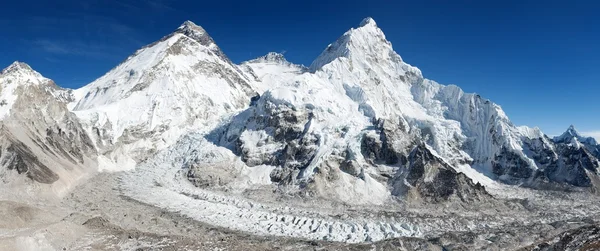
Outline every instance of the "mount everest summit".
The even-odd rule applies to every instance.
[[[203,28],[187,20],[172,33],[140,49],[106,74],[86,86],[73,90],[61,88],[24,63],[15,62],[0,73],[0,107],[1,127],[0,178],[3,186],[15,193],[67,195],[83,180],[93,179],[97,172],[126,172],[121,189],[132,189],[131,198],[153,205],[169,198],[155,196],[143,190],[177,188],[180,195],[206,191],[250,199],[270,201],[257,195],[266,190],[283,197],[329,201],[357,207],[368,205],[386,206],[400,201],[408,203],[495,203],[500,189],[522,189],[596,192],[600,182],[600,145],[592,138],[582,137],[572,125],[563,135],[550,138],[538,129],[514,125],[499,105],[476,94],[465,93],[457,86],[439,84],[424,77],[419,69],[403,61],[372,18],[367,18],[326,47],[309,67],[288,62],[281,54],[273,53],[238,64],[232,62]],[[355,242],[389,239],[367,228],[361,230],[370,238],[362,239],[349,232],[347,239],[332,235],[331,240]],[[156,169],[180,178],[162,184]],[[273,234],[269,231],[251,230],[235,225],[221,225],[229,228],[263,234]],[[421,233],[408,227],[405,233],[397,229],[391,237]],[[153,190],[155,194],[164,194],[162,190]]]

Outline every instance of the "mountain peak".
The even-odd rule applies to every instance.
[[[570,125],[566,131],[565,134],[575,137],[581,137],[581,136],[575,128],[575,126],[574,125]]]
[[[352,28],[345,33],[333,43],[328,46],[310,66],[310,71],[314,72],[338,58],[348,58],[357,57],[357,60],[362,61],[366,60],[367,58],[375,60],[375,59],[383,61],[387,59],[396,62],[402,62],[401,57],[393,51],[391,44],[387,39],[382,30],[378,28],[375,21],[372,18],[368,17],[361,21],[358,27]]]
[[[366,17],[368,18],[364,18],[359,25],[359,27],[370,26],[377,26],[377,25],[374,19],[370,17]]]
[[[178,30],[199,30],[204,31],[204,29],[200,26],[189,20],[185,20],[179,27]]]
[[[574,140],[577,140],[582,143],[590,145],[597,145],[597,144],[596,140],[592,137],[587,137],[583,136],[576,130],[574,125],[570,125],[566,131],[561,135],[556,137],[554,137],[554,141],[559,143],[564,142],[570,142]]]
[[[13,72],[35,72],[29,65],[23,62],[15,61],[10,65],[4,69],[3,69],[1,74],[5,74]]]
[[[175,33],[179,33],[184,35],[196,41],[205,46],[209,46],[216,43],[214,41],[208,34],[205,29],[198,25],[197,25],[191,21],[187,20],[175,30]]]
[[[0,72],[0,75],[5,76],[12,76],[13,78],[24,79],[45,79],[41,74],[34,70],[27,64],[23,62],[16,61],[4,69]]]
[[[284,61],[286,60],[283,54],[275,52],[270,52],[265,55],[266,56],[260,57],[270,61]]]
[[[269,52],[267,54],[251,60],[249,62],[257,63],[262,62],[281,63],[288,63],[283,54],[275,52]]]

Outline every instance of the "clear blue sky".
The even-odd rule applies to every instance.
[[[64,87],[76,88],[93,80],[108,71],[137,49],[166,35],[188,19],[204,27],[233,61],[238,62],[259,56],[270,51],[283,52],[290,61],[307,65],[330,43],[351,27],[356,26],[365,17],[372,16],[405,61],[420,68],[426,77],[444,84],[456,84],[468,92],[476,92],[501,105],[516,125],[540,126],[548,135],[559,134],[573,123],[581,131],[600,131],[600,3],[596,1],[445,1],[379,1],[375,0],[349,1],[252,1],[179,1],[157,0],[141,1],[131,0],[109,1],[32,1],[3,1],[0,7],[0,69],[17,60],[27,62],[35,69]]]

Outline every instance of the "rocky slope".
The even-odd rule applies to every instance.
[[[519,249],[523,251],[543,251],[566,250],[600,250],[600,227],[596,225],[588,225],[568,231],[564,232],[540,243]]]
[[[93,143],[75,115],[67,109],[67,105],[72,99],[70,91],[56,86],[54,82],[44,77],[24,63],[15,62],[0,73],[0,96],[2,97],[0,129],[0,175],[3,185],[10,187],[22,192],[30,192],[30,188],[40,188],[32,191],[46,193],[63,194],[73,187],[80,178],[96,171],[96,163],[97,154]]]

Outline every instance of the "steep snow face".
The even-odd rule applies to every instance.
[[[430,105],[426,107],[417,101],[426,100],[425,95],[433,96],[440,86],[428,81],[422,90],[413,91],[411,87],[424,81],[421,73],[418,69],[403,62],[401,58],[393,49],[390,42],[386,40],[383,33],[370,18],[362,22],[360,27],[348,31],[334,43],[328,46],[325,50],[313,63],[309,69],[317,75],[330,81],[333,88],[343,93],[359,104],[363,114],[373,120],[382,119],[397,121],[399,119],[408,121],[411,130],[420,130],[420,134],[434,149],[439,154],[447,160],[460,160],[465,163],[469,158],[467,154],[461,151],[459,147],[465,139],[459,122],[444,118],[443,107]]]
[[[366,18],[358,28],[351,29],[335,42],[327,47],[323,53],[312,63],[310,70],[317,75],[330,81],[333,88],[344,93],[358,104],[363,114],[374,121],[378,119],[407,121],[410,128],[432,147],[434,152],[452,165],[466,164],[473,159],[461,148],[468,138],[462,130],[462,123],[446,112],[455,108],[443,103],[442,99],[452,95],[463,93],[457,88],[448,88],[423,78],[420,70],[402,61],[401,57],[394,51],[390,42],[386,40],[385,36],[372,19]]]
[[[383,68],[389,66],[389,61],[396,63],[402,62],[402,58],[392,50],[392,46],[390,42],[386,40],[384,33],[378,28],[375,22],[372,18],[366,18],[361,23],[358,28],[354,28],[346,32],[336,41],[328,46],[316,60],[310,65],[310,71],[315,72],[330,63],[341,57],[352,59],[356,59],[352,62],[367,65],[371,65],[375,63],[382,63]],[[417,69],[406,64],[396,64],[404,70],[409,70],[421,73]]]
[[[538,129],[514,126],[503,111],[500,106],[475,94],[464,93],[459,87],[453,85],[445,86],[424,78],[418,69],[404,62],[400,56],[395,52],[383,33],[372,19],[367,18],[356,28],[350,30],[328,47],[323,52],[310,66],[310,71],[322,78],[327,79],[338,92],[345,92],[347,96],[359,104],[359,110],[373,121],[381,119],[389,121],[406,121],[408,129],[431,148],[433,153],[458,170],[467,174],[477,182],[484,184],[492,184],[490,179],[498,179],[511,183],[530,182],[539,170],[547,167],[536,162],[538,157],[549,154],[522,148],[525,144],[537,139],[537,150],[554,149],[553,145]],[[475,173],[484,173],[487,178]]]
[[[3,115],[0,125],[0,176],[2,187],[11,193],[20,194],[35,191],[57,195],[61,195],[74,185],[79,179],[95,170],[95,164],[96,152],[91,141],[83,129],[75,115],[68,111],[67,104],[72,98],[69,91],[57,87],[54,82],[46,78],[23,63],[15,62],[0,73],[0,95],[3,99]],[[38,190],[32,189],[41,186],[45,189]]]
[[[241,69],[249,75],[254,77],[254,83],[252,84],[256,91],[262,94],[264,92],[269,89],[277,88],[281,83],[285,83],[289,81],[293,78],[308,71],[306,67],[288,62],[282,54],[273,52],[271,52],[266,55],[258,58],[241,63]]]
[[[523,127],[515,127],[503,111],[500,106],[475,94],[464,93],[459,87],[453,85],[443,86],[429,80],[424,80],[413,85],[412,91],[416,98],[432,115],[460,122],[460,131],[456,131],[460,138],[465,137],[459,143],[459,148],[469,154],[471,166],[491,177],[498,177],[509,182],[513,175],[507,172],[507,166],[514,165],[510,162],[518,162],[521,166],[523,173],[530,174],[537,168],[536,162],[523,151],[523,139],[540,137],[544,134],[538,129]],[[502,159],[510,154],[511,159]]]
[[[90,135],[94,135],[98,147],[109,154],[103,163],[119,163],[114,166],[106,165],[105,168],[128,169],[133,167],[137,161],[153,151],[173,143],[184,132],[190,128],[199,128],[217,123],[224,114],[228,114],[247,106],[254,93],[248,82],[248,77],[224,55],[205,30],[191,22],[187,21],[173,33],[157,42],[139,50],[118,66],[97,80],[74,92],[78,100],[71,105],[74,112],[90,126]],[[114,151],[115,147],[122,150]]]

